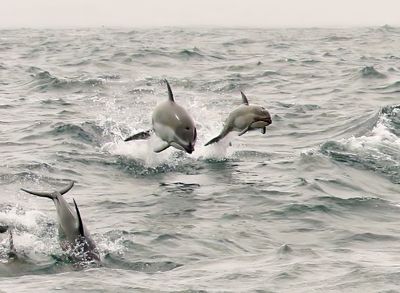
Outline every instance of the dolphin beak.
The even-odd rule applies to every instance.
[[[272,124],[272,119],[269,117],[267,117],[262,120],[267,123],[268,123],[268,125]]]
[[[189,144],[189,145],[185,147],[185,151],[190,154],[194,151],[194,145],[193,144]]]
[[[190,154],[194,151],[194,144],[192,143],[190,143],[187,145],[180,144],[175,142],[172,142],[169,144],[177,149],[184,151]]]

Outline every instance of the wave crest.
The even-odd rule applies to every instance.
[[[382,107],[380,111],[376,122],[372,129],[363,135],[356,137],[355,136],[337,141],[328,141],[321,146],[321,152],[336,161],[360,168],[375,171],[387,177],[395,183],[400,183],[400,105]]]
[[[360,74],[362,78],[386,78],[386,75],[381,73],[378,71],[372,66],[365,66],[365,67],[361,69]]]
[[[59,78],[47,71],[36,68],[32,68],[29,70],[34,72],[31,75],[32,79],[27,85],[30,89],[36,91],[45,92],[53,90],[67,90],[74,89],[79,90],[100,87],[104,84],[105,79],[101,78],[93,78],[75,79]]]

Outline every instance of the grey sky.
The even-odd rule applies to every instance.
[[[105,0],[0,0],[0,27],[50,27],[113,26],[135,27],[150,26],[195,26],[200,25],[223,26],[260,26],[264,27],[323,26],[348,26],[381,25],[387,24],[396,26],[400,25],[400,0],[238,0]]]

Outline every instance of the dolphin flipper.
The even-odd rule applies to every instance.
[[[146,130],[148,131],[143,131],[133,135],[129,137],[124,140],[125,142],[133,140],[139,140],[148,139],[151,135],[151,130]]]
[[[224,136],[225,135],[221,135],[221,134],[217,136],[212,139],[205,144],[205,146],[207,146],[211,144],[219,142]]]
[[[170,147],[170,144],[169,144],[165,142],[161,144],[160,145],[153,148],[153,150],[156,154],[157,153],[161,152]]]
[[[251,124],[250,124],[238,134],[238,136],[242,136],[244,134],[248,131],[250,130],[251,126]]]
[[[265,127],[261,128],[261,133],[264,134],[266,133],[266,127],[264,126]]]
[[[77,205],[75,200],[73,199],[74,204],[78,220],[79,226],[79,232],[82,237],[86,236],[84,234],[84,230],[83,223],[81,217],[80,212]]]

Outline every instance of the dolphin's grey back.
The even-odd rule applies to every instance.
[[[194,122],[190,116],[184,108],[174,102],[169,100],[160,103],[156,107],[153,112],[152,119],[153,123],[160,123],[172,128],[175,129],[181,125],[192,127],[194,127]]]

